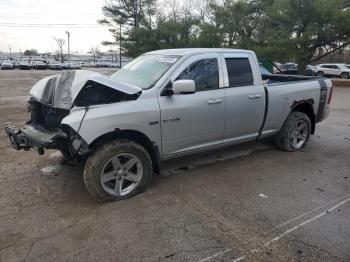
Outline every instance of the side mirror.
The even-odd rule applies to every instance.
[[[173,81],[172,87],[172,91],[173,89],[174,94],[192,94],[196,93],[196,89],[194,80],[178,80],[174,82]]]

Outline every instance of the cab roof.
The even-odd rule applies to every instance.
[[[254,52],[249,50],[237,49],[217,48],[181,48],[179,49],[166,49],[149,52],[147,54],[169,55],[177,55],[181,56],[198,54],[209,53],[245,53],[254,54]]]

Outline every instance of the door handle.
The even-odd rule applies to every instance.
[[[210,105],[215,104],[219,104],[223,102],[223,99],[218,99],[214,100],[208,100],[208,104]]]
[[[251,94],[247,97],[250,99],[259,99],[263,96],[260,94]]]

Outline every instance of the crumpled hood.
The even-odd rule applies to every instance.
[[[62,109],[70,110],[74,101],[80,92],[88,82],[92,81],[130,95],[138,93],[142,91],[141,88],[123,83],[115,80],[107,76],[95,72],[84,70],[76,70],[74,71],[66,71],[61,74],[50,76],[43,79],[36,83],[30,91],[30,95],[36,100],[49,106]]]

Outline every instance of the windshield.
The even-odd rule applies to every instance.
[[[137,58],[128,64],[123,67],[111,76],[113,79],[132,85],[139,87],[144,90],[152,87],[162,76],[181,56],[167,55],[144,55]]]

